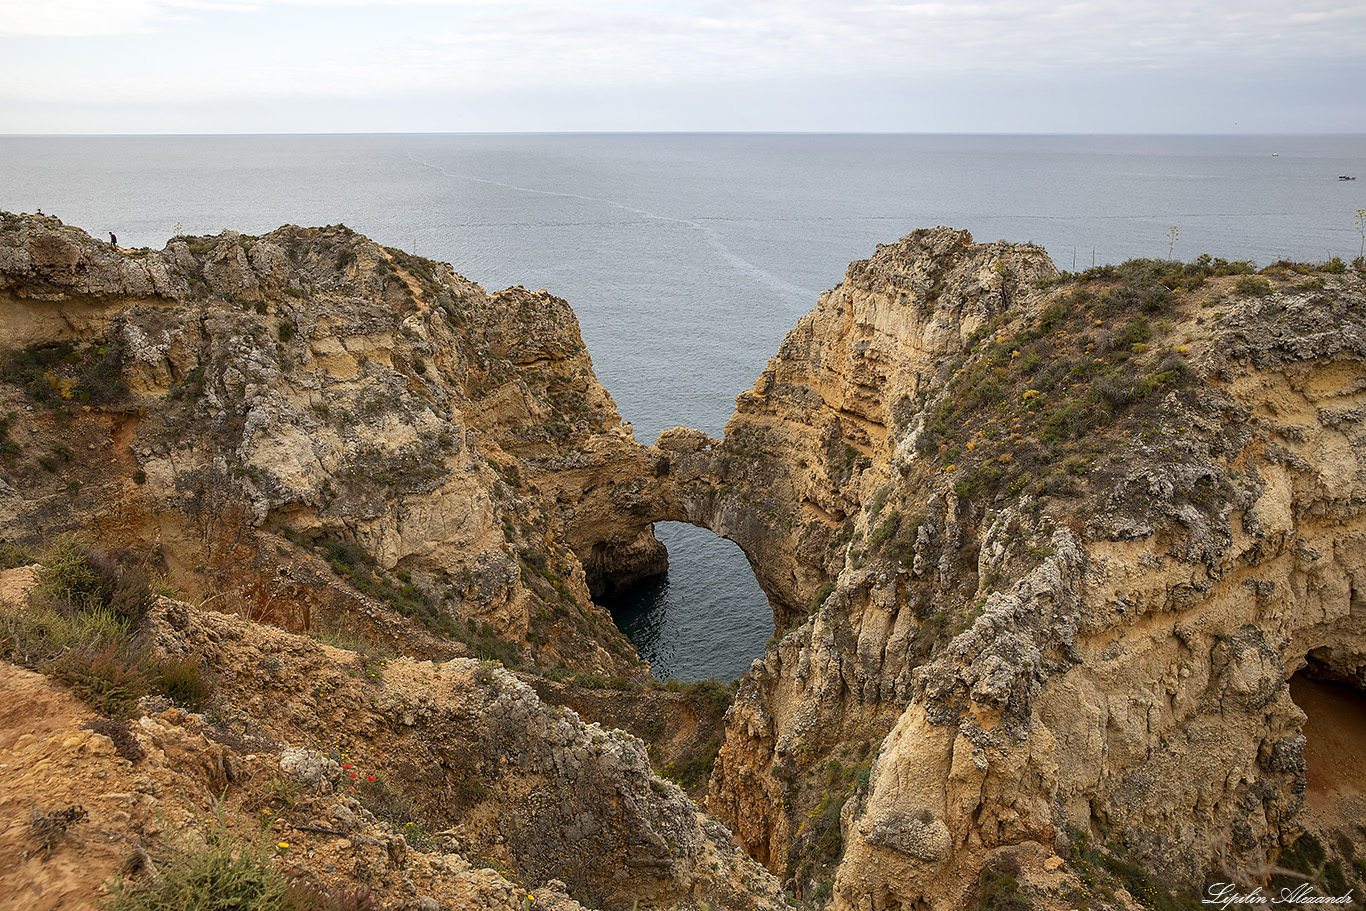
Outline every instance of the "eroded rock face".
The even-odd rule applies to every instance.
[[[973,245],[968,234],[939,228],[881,248],[872,260],[852,265],[844,283],[828,293],[788,336],[752,391],[740,396],[722,448],[736,488],[721,511],[741,513],[758,497],[767,520],[750,546],[772,601],[779,630],[794,628],[824,584],[838,581],[818,612],[788,635],[742,683],[712,787],[710,804],[735,825],[743,843],[773,869],[793,872],[798,862],[789,856],[812,808],[798,796],[809,770],[831,758],[861,763],[911,699],[913,671],[943,629],[925,624],[931,612],[946,613],[946,599],[965,597],[956,559],[969,526],[952,501],[928,491],[920,518],[914,575],[895,564],[851,559],[851,540],[870,538],[879,522],[862,508],[878,496],[897,503],[892,486],[903,479],[892,467],[907,420],[945,380],[948,365],[975,332],[1014,305],[1028,283],[1057,275],[1041,248],[1003,244]]]
[[[652,451],[656,460],[632,497],[616,490],[619,519],[629,528],[644,528],[654,521],[680,521],[704,527],[740,545],[770,601],[780,631],[800,622],[818,588],[837,574],[843,559],[846,527],[885,476],[895,448],[895,424],[943,378],[946,360],[963,349],[969,334],[1012,306],[1030,283],[1058,275],[1041,247],[1007,244],[973,245],[967,232],[939,229],[919,232],[898,244],[881,246],[875,259],[851,265],[844,285],[827,293],[787,336],[751,391],[741,394],[722,441],[682,426],[663,433]]]
[[[462,632],[516,642],[531,662],[627,675],[641,673],[632,648],[591,601],[589,588],[663,569],[662,548],[645,527],[621,533],[594,488],[643,475],[654,457],[635,443],[593,372],[570,306],[548,293],[513,288],[491,296],[444,265],[380,247],[343,227],[281,229],[259,238],[227,232],[212,238],[174,238],[163,251],[119,251],[51,218],[5,215],[0,226],[0,299],[7,342],[19,352],[1,393],[14,442],[0,523],[12,540],[73,528],[97,528],[105,541],[154,543],[173,576],[192,590],[226,589],[263,615],[279,600],[381,626],[315,559],[276,559],[291,543],[259,534],[273,530],[310,543],[349,579],[385,572],[393,590],[412,585],[406,602]],[[405,649],[451,653],[419,627],[398,638]],[[63,471],[47,462],[58,451]],[[576,553],[598,578],[587,578]]]
[[[754,855],[780,874],[815,878],[813,824],[829,805],[828,782],[880,741],[866,787],[849,786],[834,900],[838,908],[960,907],[986,855],[1002,846],[1053,842],[1069,827],[1121,845],[1193,885],[1216,861],[1255,869],[1298,835],[1304,791],[1302,715],[1285,683],[1301,667],[1359,684],[1366,655],[1366,603],[1362,599],[1360,409],[1366,389],[1366,290],[1359,275],[1327,276],[1297,290],[1289,277],[1269,297],[1239,297],[1232,275],[1175,296],[1111,277],[1066,285],[1037,248],[971,244],[965,234],[943,230],[916,233],[859,265],[795,328],[712,450],[735,454],[741,441],[765,475],[731,493],[730,502],[751,503],[786,539],[760,579],[792,609],[820,582],[815,609],[742,680],[708,800]]]
[[[1070,830],[1110,841],[1192,885],[1215,863],[1256,869],[1290,843],[1304,822],[1303,717],[1285,682],[1301,668],[1360,687],[1366,675],[1360,420],[1366,396],[1366,287],[1357,272],[1248,279],[1229,264],[1141,264],[1064,280],[1037,246],[975,243],[964,231],[920,230],[856,265],[791,332],[717,440],[681,427],[639,447],[596,381],[565,302],[517,287],[491,297],[444,267],[375,246],[343,229],[282,229],[264,237],[179,238],[160,253],[119,254],[52,220],[5,218],[0,236],[0,288],[18,344],[100,339],[54,359],[15,361],[1,410],[12,411],[1,502],[7,535],[85,525],[160,544],[167,564],[187,575],[246,562],[266,572],[268,594],[323,609],[342,552],[298,552],[269,528],[324,542],[352,542],[439,596],[446,615],[521,644],[534,663],[630,674],[633,656],[587,593],[663,566],[649,523],[670,518],[700,524],[741,544],[772,603],[781,638],[741,681],[707,799],[748,853],[804,890],[832,877],[836,908],[960,908],[988,859],[1017,854],[1049,873],[1052,847]],[[390,772],[470,821],[470,850],[509,846],[541,876],[591,885],[610,904],[717,896],[696,877],[715,859],[669,787],[652,783],[638,749],[536,707],[525,687],[495,673],[446,706],[397,696],[358,723],[422,729]],[[635,883],[628,893],[574,865],[578,844]],[[608,806],[612,836],[575,812],[573,803]],[[305,726],[310,707],[259,710]],[[371,627],[398,622],[372,611]]]
[[[554,882],[591,907],[606,909],[692,907],[779,909],[785,907],[777,880],[733,846],[730,831],[698,810],[677,785],[653,774],[643,742],[625,733],[582,721],[572,710],[543,703],[527,685],[493,663],[466,659],[432,662],[403,659],[378,662],[260,625],[163,599],[149,622],[156,649],[167,654],[194,653],[216,675],[218,695],[232,721],[296,746],[281,748],[278,765],[285,774],[314,790],[345,798],[366,775],[377,775],[415,803],[427,825],[463,856],[508,872],[524,889],[537,891]],[[333,813],[345,825],[345,806]]]

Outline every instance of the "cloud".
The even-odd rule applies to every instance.
[[[483,80],[496,84],[527,85],[543,79],[570,80],[576,84],[608,84],[613,80],[707,81],[826,74],[832,76],[937,76],[989,72],[1007,76],[1072,67],[1187,68],[1260,65],[1301,55],[1313,60],[1359,58],[1366,49],[1366,29],[1344,28],[1344,18],[1366,19],[1366,12],[1309,0],[1297,18],[1287,17],[1279,4],[1250,0],[1235,3],[1143,4],[1110,0],[1064,3],[1018,0],[1008,3],[857,3],[851,6],[822,0],[782,3],[741,0],[725,5],[687,3],[665,10],[616,3],[546,4],[524,0],[466,12],[418,39],[416,53],[433,74],[444,69],[451,78],[466,78],[477,68]]]
[[[1366,55],[1366,8],[1333,0],[1298,0],[1292,13],[1281,0],[1196,0],[1135,3],[1131,0],[970,0],[960,3],[931,0],[654,0],[158,0],[0,0],[0,98],[20,103],[119,104],[133,98],[165,105],[217,98],[306,106],[310,99],[491,98],[506,92],[509,105],[533,97],[608,96],[626,89],[676,100],[690,90],[714,107],[728,97],[753,98],[822,86],[895,86],[903,110],[924,104],[980,109],[986,118],[998,101],[991,86],[1124,84],[1148,79],[1190,85],[1193,98],[1218,80],[1265,83],[1271,72],[1319,72],[1328,63],[1359,74]]]
[[[7,0],[0,8],[0,36],[73,37],[109,36],[151,33],[159,27],[183,17],[185,11],[227,11],[250,12],[260,10],[260,4],[238,0]]]
[[[764,58],[786,53],[790,60],[846,41],[878,55],[874,63],[941,61],[964,49],[1031,60],[1054,56],[1071,59],[1147,57],[1160,48],[1165,58],[1176,60],[1203,47],[1230,53],[1251,47],[1274,51],[1289,44],[1299,53],[1312,43],[1332,56],[1361,52],[1366,41],[1366,8],[1329,0],[1304,0],[1288,13],[1282,0],[1201,0],[1134,3],[1130,0],[1012,0],[1008,2],[837,2],[833,0],[757,0],[660,2],[507,0],[495,3],[478,0],[7,0],[0,9],[0,35],[68,37],[136,34],[169,30],[179,23],[207,14],[228,12],[264,18],[288,10],[311,10],[323,17],[330,10],[366,10],[378,20],[395,15],[421,29],[423,22],[457,28],[477,42],[518,43],[546,50],[609,51],[631,41],[658,47],[696,41],[692,51],[699,58],[717,54],[734,58],[741,49]]]

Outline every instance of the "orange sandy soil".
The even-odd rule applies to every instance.
[[[287,877],[344,894],[368,887],[380,909],[501,909],[523,911],[529,894],[494,870],[473,865],[457,854],[417,852],[383,823],[366,822],[355,799],[340,793],[313,792],[288,782],[279,771],[279,753],[271,746],[221,743],[202,718],[173,708],[128,724],[144,756],[133,761],[120,755],[111,737],[84,728],[101,717],[59,683],[8,662],[0,660],[0,911],[93,911],[107,893],[106,884],[126,874],[145,882],[149,861],[154,867],[171,862],[167,845],[192,835],[219,816],[244,839],[286,844],[274,861]],[[31,569],[0,572],[0,600],[19,604],[31,585]],[[580,906],[552,886],[535,893],[535,911],[578,911]],[[397,682],[417,687],[416,669],[403,662],[390,673]],[[305,640],[309,649],[355,657]],[[280,631],[261,628],[262,636],[292,639]],[[393,743],[370,744],[388,750]]]

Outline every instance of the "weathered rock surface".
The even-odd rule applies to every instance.
[[[344,795],[367,775],[375,774],[413,802],[423,820],[457,853],[515,873],[518,884],[538,894],[545,884],[556,880],[587,905],[605,908],[666,908],[680,903],[739,909],[782,907],[776,880],[733,845],[729,831],[699,811],[678,786],[653,774],[643,742],[627,734],[582,721],[574,711],[542,702],[530,687],[495,664],[471,659],[364,661],[354,654],[231,616],[199,612],[187,605],[163,600],[151,623],[154,646],[166,654],[195,654],[214,672],[229,721],[295,746],[280,753],[279,768],[314,790]]]
[[[190,591],[229,597],[250,614],[309,626],[311,612],[332,615],[414,652],[460,654],[414,625],[403,631],[290,543],[312,543],[343,576],[380,574],[413,613],[465,634],[467,654],[479,650],[478,635],[512,641],[532,663],[619,674],[640,673],[633,650],[589,597],[589,589],[664,569],[662,548],[645,527],[622,533],[612,520],[611,488],[620,478],[638,479],[653,458],[634,441],[593,372],[571,309],[549,293],[513,288],[491,296],[444,265],[381,247],[341,226],[313,229],[286,227],[259,238],[227,232],[212,238],[174,238],[163,251],[120,251],[50,217],[4,215],[0,225],[0,318],[13,354],[0,395],[0,412],[12,412],[0,528],[13,541],[73,528],[95,528],[105,543],[152,544],[174,580]]]
[[[89,710],[38,675],[0,661],[0,763],[9,770],[0,789],[0,843],[10,849],[0,879],[24,907],[69,908],[87,905],[130,856],[162,856],[177,834],[210,826],[217,812],[249,839],[258,828],[279,833],[279,863],[292,874],[349,891],[362,884],[382,908],[419,907],[419,895],[444,907],[577,907],[778,909],[784,907],[776,879],[735,847],[729,831],[697,808],[677,786],[652,774],[642,742],[539,700],[530,688],[491,662],[384,660],[336,648],[268,626],[161,598],[142,631],[153,657],[191,656],[214,681],[213,721],[143,701],[147,712],[127,725],[122,745],[99,731],[118,732],[122,723],[105,719],[90,729]],[[89,809],[62,831],[48,832],[27,819],[29,807],[48,815],[70,806]],[[0,593],[11,599],[13,577],[33,572],[26,568],[0,573]]]
[[[811,834],[829,764],[861,755],[860,742],[881,741],[866,791],[850,789],[834,900],[837,908],[958,907],[974,888],[985,856],[1002,846],[1053,842],[1067,828],[1111,841],[1196,889],[1216,862],[1261,870],[1304,825],[1303,714],[1290,699],[1287,680],[1302,668],[1359,686],[1366,655],[1360,406],[1366,393],[1366,287],[1358,274],[1328,274],[1297,288],[1291,273],[1267,296],[1240,296],[1228,276],[1178,294],[1100,274],[1090,284],[1064,283],[1037,247],[972,244],[967,234],[939,228],[879,249],[797,325],[728,425],[722,452],[748,451],[764,473],[729,495],[766,515],[778,548],[750,550],[776,603],[792,604],[825,580],[824,600],[743,679],[711,786],[710,803],[754,855],[780,873],[810,875]]]
[[[665,565],[650,523],[671,518],[707,527],[741,544],[771,602],[781,638],[740,682],[707,800],[745,850],[804,894],[843,909],[961,908],[992,869],[1017,869],[1029,894],[1063,896],[1083,874],[1065,844],[1085,835],[1196,889],[1211,869],[1262,870],[1307,827],[1305,716],[1287,684],[1296,673],[1366,686],[1362,430],[1366,393],[1366,284],[1358,271],[1281,268],[1255,278],[1235,263],[1138,263],[1067,278],[1034,245],[976,244],[964,231],[920,230],[858,264],[796,325],[717,440],[681,427],[639,447],[596,382],[567,304],[517,287],[491,297],[442,266],[378,247],[340,227],[176,240],[160,253],[115,251],[53,220],[6,216],[0,230],[0,300],[16,356],[7,370],[0,521],[7,538],[85,526],[118,543],[155,542],[172,576],[230,589],[257,617],[288,608],[339,617],[427,659],[476,654],[509,640],[531,667],[562,665],[605,677],[639,672],[630,649],[588,596]],[[518,680],[474,662],[395,663],[374,693],[346,683],[322,647],[265,637],[244,621],[203,624],[169,610],[161,647],[215,656],[243,714],[284,733],[335,731],[398,748],[378,759],[463,846],[612,906],[690,901],[736,905],[768,890],[669,784],[650,777],[642,745],[546,707]],[[458,644],[406,623],[346,586],[365,588],[367,574],[397,587],[457,625]],[[344,695],[297,697],[268,670],[288,658]],[[336,774],[313,754],[287,763],[326,792]],[[219,651],[232,640],[262,652],[241,667]]]

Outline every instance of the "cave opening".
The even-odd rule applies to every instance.
[[[1289,682],[1291,698],[1307,716],[1303,731],[1306,740],[1303,755],[1306,763],[1307,801],[1311,812],[1322,820],[1335,820],[1347,813],[1353,816],[1366,805],[1366,765],[1360,757],[1366,756],[1366,693],[1358,686],[1344,681],[1343,676],[1334,672],[1311,652],[1304,668],[1292,675]]]
[[[680,522],[658,522],[653,529],[670,554],[668,572],[599,598],[599,603],[610,611],[616,624],[652,666],[655,676],[663,680],[671,678],[686,682],[715,678],[729,682],[748,670],[754,659],[761,656],[774,632],[773,611],[740,547],[704,528]]]

